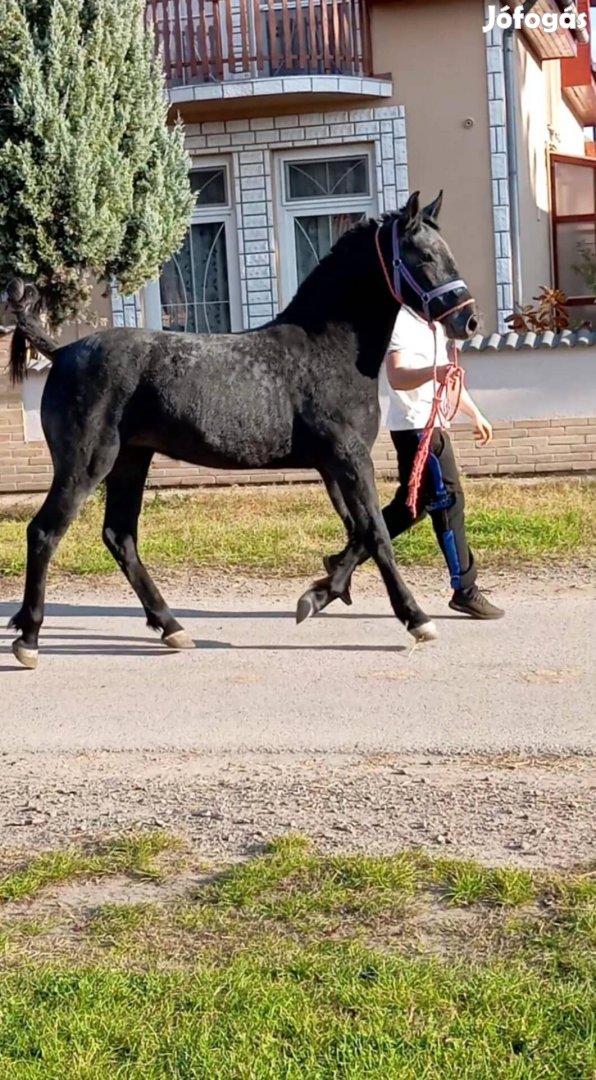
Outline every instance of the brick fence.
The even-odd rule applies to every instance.
[[[495,439],[489,448],[479,449],[475,444],[470,429],[464,425],[455,425],[454,438],[462,471],[468,476],[519,475],[596,472],[596,418],[580,417],[562,420],[523,420],[495,423]],[[48,489],[52,474],[51,463],[45,442],[25,442],[20,388],[11,387],[5,368],[7,343],[0,338],[0,493],[39,492]],[[150,486],[160,487],[295,482],[318,479],[317,473],[290,471],[283,473],[274,471],[234,472],[200,468],[156,456],[149,478]],[[395,477],[395,455],[387,432],[382,432],[374,450],[375,466],[379,477]]]

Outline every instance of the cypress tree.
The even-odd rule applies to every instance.
[[[143,26],[143,0],[0,0],[0,289],[16,274],[37,284],[50,325],[56,326],[83,313],[93,278],[108,282],[115,278],[123,292],[132,293],[158,274],[162,264],[181,247],[193,203],[188,177],[188,163],[181,126],[168,126],[164,78],[159,60],[154,57],[152,37]]]

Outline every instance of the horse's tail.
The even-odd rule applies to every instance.
[[[16,327],[13,334],[10,353],[9,366],[12,382],[17,383],[22,382],[26,374],[27,348],[28,344],[33,345],[36,350],[51,360],[53,355],[58,348],[58,344],[47,334],[41,322],[34,313],[39,300],[39,294],[33,285],[25,285],[21,279],[14,279],[7,288],[8,301],[16,317]]]

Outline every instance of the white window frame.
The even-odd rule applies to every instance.
[[[361,213],[368,216],[376,216],[378,205],[376,187],[375,144],[361,143],[314,148],[300,148],[290,151],[283,151],[277,155],[277,167],[275,172],[278,231],[280,241],[279,250],[285,253],[278,270],[281,292],[282,306],[286,306],[297,291],[297,268],[294,226],[294,218],[312,214]],[[365,156],[368,160],[369,194],[309,199],[290,199],[286,190],[286,163],[294,161],[328,160],[332,158],[348,158]]]
[[[219,156],[193,157],[190,171],[213,168],[224,168],[226,173],[226,203],[201,207],[198,202],[194,207],[189,226],[196,224],[223,221],[224,225],[227,261],[231,332],[243,330],[238,243],[238,231],[233,200],[233,186],[234,182],[232,162],[231,158]],[[144,290],[144,321],[146,328],[163,330],[160,285],[159,280],[148,283]]]

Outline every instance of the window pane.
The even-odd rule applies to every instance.
[[[557,226],[557,241],[559,280],[560,288],[570,297],[595,295],[594,280],[590,281],[589,266],[585,265],[586,256],[590,255],[593,261],[595,252],[595,227],[593,223],[568,223]]]
[[[197,333],[225,333],[231,331],[231,322],[225,227],[224,222],[207,222],[192,225],[181,251],[164,266],[160,282],[162,309],[162,323],[165,330]]]
[[[364,156],[299,162],[288,162],[286,167],[287,191],[289,199],[320,199],[359,195],[369,196],[368,158]]]
[[[594,170],[589,167],[559,163],[555,163],[556,195],[557,216],[592,214],[596,212],[594,189]]]
[[[297,283],[299,284],[308,276],[344,232],[366,216],[360,213],[346,213],[348,214],[303,216],[294,218],[296,253]]]
[[[217,205],[227,205],[226,171],[225,167],[205,169],[193,169],[190,173],[191,190],[197,195],[197,205],[201,207]]]

